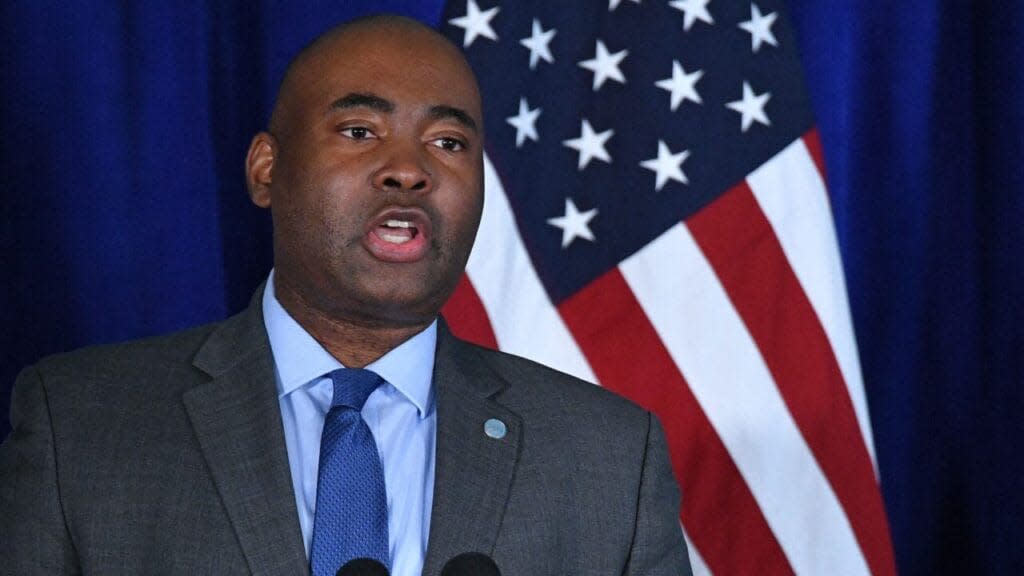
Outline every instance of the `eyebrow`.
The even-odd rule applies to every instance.
[[[477,125],[473,118],[464,110],[456,107],[444,105],[434,105],[429,110],[429,116],[435,120],[452,119],[475,132],[479,131]]]
[[[329,107],[330,110],[341,110],[355,108],[366,108],[387,114],[394,112],[396,106],[393,102],[373,93],[351,93],[334,100]],[[452,119],[469,129],[478,132],[477,122],[463,109],[447,105],[434,105],[429,108],[428,113],[429,117],[436,120]]]
[[[369,93],[350,93],[332,102],[330,106],[330,110],[338,110],[356,108],[367,108],[384,113],[390,113],[394,111],[395,105],[390,101],[375,94]]]

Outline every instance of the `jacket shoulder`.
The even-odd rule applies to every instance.
[[[123,342],[91,346],[45,357],[26,370],[34,370],[47,389],[52,391],[56,388],[65,393],[86,392],[89,388],[100,387],[106,394],[117,388],[149,381],[157,374],[170,377],[163,379],[174,381],[174,375],[198,372],[192,366],[192,360],[209,336],[221,323],[213,323],[168,334]]]
[[[167,334],[113,343],[89,346],[44,357],[37,362],[35,367],[42,372],[47,373],[71,369],[76,371],[87,370],[109,371],[123,365],[126,361],[130,364],[142,359],[157,361],[177,361],[190,360],[197,350],[220,323],[211,323]]]

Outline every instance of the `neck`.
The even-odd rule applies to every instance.
[[[276,298],[283,308],[326,350],[347,368],[362,368],[378,359],[428,327],[433,320],[407,325],[392,325],[381,322],[356,321],[336,317],[312,305],[288,284],[275,275],[274,289]]]

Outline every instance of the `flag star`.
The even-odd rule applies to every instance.
[[[609,0],[609,12],[613,11],[621,4],[622,0]],[[636,4],[640,4],[642,0],[629,0]]]
[[[538,135],[536,129],[536,122],[542,110],[542,108],[530,109],[526,99],[521,97],[519,103],[518,115],[506,118],[507,123],[516,128],[516,146],[520,148],[527,138],[534,141],[538,141]]]
[[[449,23],[453,25],[465,29],[463,48],[469,47],[478,36],[482,36],[495,41],[499,38],[491,26],[490,21],[499,12],[499,7],[493,7],[485,11],[481,11],[475,0],[467,0],[467,13],[463,16],[451,19]]]
[[[610,129],[600,133],[596,133],[587,119],[582,119],[580,137],[563,141],[564,145],[579,152],[578,170],[583,170],[593,158],[609,163],[613,162],[605,147],[606,142],[614,135],[614,131]]]
[[[688,74],[678,61],[673,60],[672,77],[655,82],[655,86],[663,89],[671,93],[670,105],[672,111],[675,111],[684,100],[689,100],[702,105],[702,100],[695,87],[696,84],[704,74],[702,70],[698,70]]]
[[[744,81],[743,86],[743,96],[741,100],[730,102],[725,106],[741,114],[742,118],[742,132],[746,132],[755,120],[760,123],[770,127],[770,122],[764,110],[764,107],[771,97],[770,91],[756,96],[748,82]]]
[[[684,30],[688,32],[696,20],[700,20],[708,24],[714,24],[713,18],[709,12],[707,6],[711,0],[674,0],[669,3],[671,7],[684,12]]]
[[[566,197],[565,206],[565,215],[548,219],[549,224],[562,230],[562,241],[561,246],[564,250],[577,238],[582,238],[594,242],[595,238],[588,224],[598,214],[598,208],[593,208],[584,212],[580,212],[574,202]]]
[[[738,27],[751,34],[752,51],[756,54],[763,43],[767,43],[773,46],[778,46],[778,42],[771,29],[777,17],[777,13],[773,12],[766,15],[762,15],[759,8],[756,4],[751,3],[751,19],[740,23]]]
[[[659,191],[669,180],[674,180],[684,184],[688,184],[688,179],[682,170],[681,165],[689,157],[690,153],[687,149],[673,155],[665,141],[659,140],[657,158],[643,161],[639,164],[643,167],[656,173],[655,192]]]
[[[579,62],[579,66],[590,70],[594,73],[593,86],[594,91],[598,91],[606,80],[611,79],[624,84],[626,81],[624,76],[619,67],[620,63],[628,55],[628,50],[623,50],[613,54],[608,51],[602,40],[597,40],[596,45],[596,53],[594,58]]]
[[[540,59],[552,64],[554,60],[549,47],[550,42],[557,32],[555,29],[544,31],[538,19],[534,18],[532,25],[532,32],[530,37],[521,39],[519,43],[530,50],[530,70],[534,69]]]

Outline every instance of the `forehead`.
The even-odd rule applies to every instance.
[[[316,46],[299,65],[290,87],[297,104],[304,108],[310,107],[327,109],[334,100],[349,93],[374,93],[392,101],[399,107],[412,108],[439,105],[448,105],[464,109],[480,121],[479,93],[474,76],[458,49],[432,31],[409,25],[375,25],[346,30]]]

